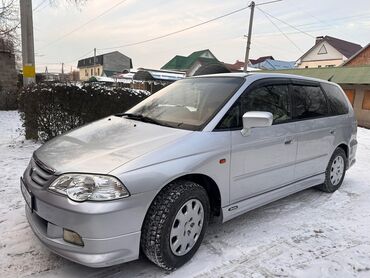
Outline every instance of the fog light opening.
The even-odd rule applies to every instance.
[[[78,233],[75,232],[67,229],[63,229],[63,237],[64,241],[65,241],[69,243],[81,246],[84,246],[84,243],[81,237]]]

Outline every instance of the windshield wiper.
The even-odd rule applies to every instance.
[[[156,124],[157,125],[170,127],[171,126],[155,119],[145,116],[141,114],[127,113],[123,113],[118,115],[119,116],[125,116],[130,119],[136,120],[144,122]]]

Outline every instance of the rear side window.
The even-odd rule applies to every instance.
[[[307,119],[321,117],[328,115],[328,107],[326,99],[324,94],[319,86],[295,85],[292,86],[293,89],[292,92],[293,92],[295,116],[296,119]]]
[[[329,84],[323,83],[322,86],[327,96],[332,116],[333,115],[338,115],[347,114],[348,112],[348,107],[346,99],[343,93],[337,86]]]

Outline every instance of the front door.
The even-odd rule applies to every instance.
[[[243,93],[239,99],[225,116],[223,120],[224,126],[231,126],[231,140],[232,144],[231,149],[230,182],[230,202],[234,203],[242,200],[283,186],[292,182],[294,178],[294,167],[296,156],[297,144],[297,140],[295,136],[295,125],[292,121],[291,101],[288,82],[287,80],[273,80],[268,81],[264,80],[253,84]],[[269,127],[252,128],[249,135],[245,136],[241,135],[242,123],[242,115],[249,111],[265,111],[273,113],[273,125]]]

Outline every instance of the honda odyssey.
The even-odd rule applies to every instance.
[[[110,116],[52,139],[36,150],[21,180],[21,188],[26,204],[26,215],[35,234],[50,250],[70,260],[92,267],[103,267],[137,259],[141,251],[150,260],[164,269],[171,270],[178,268],[190,259],[200,246],[210,219],[224,222],[253,209],[307,188],[314,187],[329,193],[336,191],[342,184],[346,170],[355,163],[357,123],[350,103],[339,85],[326,81],[284,74],[238,73],[211,75],[187,78],[176,82],[154,94],[124,113]]]

